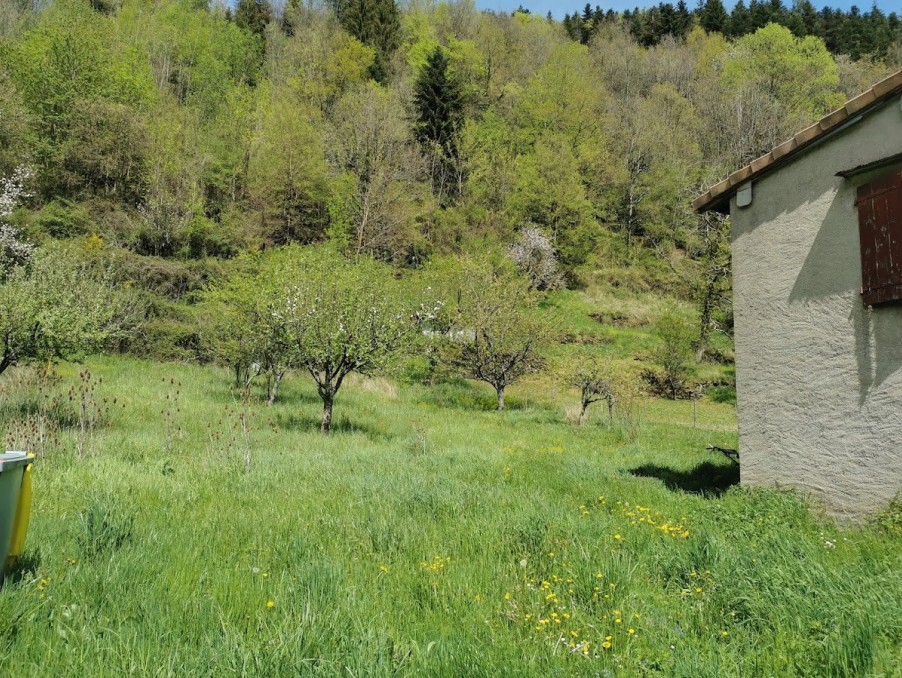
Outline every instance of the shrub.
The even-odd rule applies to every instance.
[[[564,286],[564,277],[560,270],[556,252],[548,237],[535,226],[527,226],[522,229],[516,242],[508,248],[508,256],[516,265],[522,274],[528,278],[533,289],[540,290],[554,290]]]
[[[37,229],[54,238],[61,239],[70,238],[90,233],[92,220],[82,205],[66,199],[58,199],[50,202],[36,215],[34,224]]]
[[[660,377],[659,384],[665,394],[674,399],[678,398],[685,392],[686,382],[692,371],[694,358],[693,343],[695,336],[694,326],[684,318],[673,313],[666,313],[655,323],[659,341],[658,345],[654,351],[654,358],[663,371]]]

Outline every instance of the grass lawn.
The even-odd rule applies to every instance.
[[[689,402],[646,401],[634,422],[607,424],[599,411],[580,429],[568,423],[564,411],[573,394],[551,393],[541,379],[511,390],[511,411],[495,414],[490,391],[462,382],[428,388],[355,379],[337,397],[335,432],[326,438],[317,432],[320,405],[311,384],[299,377],[286,382],[278,405],[241,404],[230,391],[225,370],[99,357],[89,362],[97,404],[110,410],[80,459],[74,453],[79,430],[64,420],[59,448],[35,466],[35,500],[27,556],[0,591],[0,675],[430,675],[893,676],[902,664],[902,537],[874,528],[836,528],[791,493],[733,488],[736,473],[727,460],[704,449],[707,443],[733,447],[736,439],[733,407],[702,400],[697,430],[693,428]],[[0,430],[36,439],[18,424],[36,401],[14,371],[0,381]],[[77,367],[62,365],[54,394],[79,383]],[[78,410],[78,388],[54,413]]]

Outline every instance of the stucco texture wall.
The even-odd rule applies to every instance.
[[[754,184],[752,205],[740,209],[731,201],[737,389],[742,483],[796,487],[823,501],[829,513],[840,520],[857,520],[886,504],[902,487],[902,305],[868,308],[860,298],[861,272],[857,211],[854,203],[857,186],[891,169],[843,180],[835,172],[853,168],[902,152],[902,108],[896,98],[882,108]]]

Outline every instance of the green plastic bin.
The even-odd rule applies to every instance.
[[[23,506],[21,500],[28,499],[30,505],[30,497],[22,497],[23,479],[27,467],[33,461],[33,457],[24,452],[6,452],[0,455],[0,582],[5,575],[8,559],[17,525],[22,529],[23,511],[25,524],[23,529],[27,529],[27,516],[30,506]]]

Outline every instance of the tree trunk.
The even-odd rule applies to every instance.
[[[609,422],[613,422],[613,417],[614,399],[610,397],[607,400],[607,405],[609,417]]]
[[[275,372],[272,377],[272,381],[269,385],[268,402],[268,406],[273,406],[276,400],[281,380],[284,376],[284,372]]]
[[[321,433],[330,433],[331,428],[333,405],[334,400],[332,396],[323,397],[323,411],[321,425]]]
[[[587,408],[589,403],[583,401],[581,404],[581,408],[579,416],[578,423],[581,427],[583,425]]]
[[[501,412],[505,410],[505,386],[496,386],[497,400],[497,411]]]

